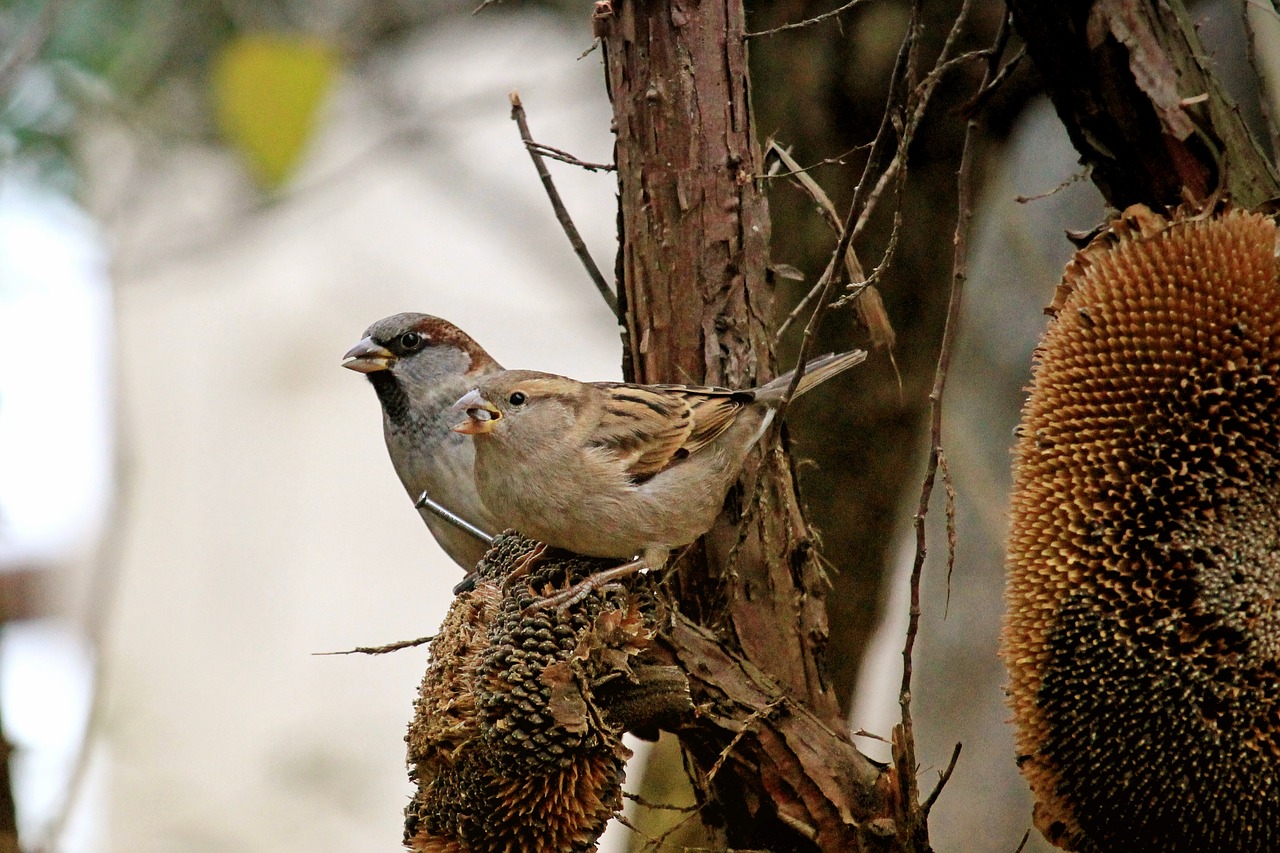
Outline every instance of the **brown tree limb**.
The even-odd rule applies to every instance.
[[[1093,179],[1109,203],[1121,210],[1134,203],[1175,206],[1186,200],[1205,201],[1219,191],[1245,207],[1253,207],[1280,194],[1280,181],[1272,164],[1242,122],[1239,112],[1207,68],[1206,52],[1181,0],[1156,3],[1143,0],[1098,0],[1094,2],[1038,2],[1034,0],[1008,0],[1014,22],[1083,163],[1092,168]]]
[[[531,150],[535,151],[544,156],[567,164],[577,166],[588,171],[616,171],[616,167],[612,164],[594,163],[582,160],[561,149],[548,145],[531,141],[526,141],[526,146]]]

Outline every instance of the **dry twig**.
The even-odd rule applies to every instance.
[[[893,130],[895,113],[893,107],[901,95],[901,88],[912,62],[912,55],[919,41],[917,32],[919,13],[918,3],[913,5],[912,16],[900,48],[891,77],[886,107],[861,176],[857,184],[832,257],[814,289],[819,295],[819,300],[802,334],[794,376],[786,397],[775,418],[775,423],[781,423],[790,400],[802,376],[804,366],[808,359],[816,330],[830,307],[830,298],[847,268],[843,259],[859,229],[858,222],[864,222],[878,199],[878,194],[874,194],[863,203],[862,189],[881,162],[888,144],[889,133]],[[904,152],[904,146],[899,145],[900,152]]]
[[[616,171],[617,167],[613,164],[592,163],[578,158],[561,149],[548,145],[531,141],[525,142],[527,148],[551,159],[580,167],[588,171]]]
[[[925,522],[937,472],[943,463],[942,444],[942,402],[957,328],[964,283],[967,277],[967,251],[969,224],[972,218],[971,176],[977,120],[972,114],[967,122],[960,164],[957,174],[958,212],[955,232],[951,290],[930,400],[930,450],[915,520],[916,551],[911,570],[909,623],[903,649],[903,670],[899,698],[902,717],[902,756],[895,756],[900,767],[915,767],[914,738],[910,708],[913,652],[921,615],[920,586],[924,561],[927,553]],[[1011,28],[1011,19],[1007,13],[993,46],[985,52],[987,63],[979,93],[992,83]],[[927,808],[916,806],[916,787],[914,776],[909,779],[910,790],[904,792],[908,810],[920,809],[919,820],[927,818]],[[965,1],[947,43],[952,44],[962,21],[967,18],[970,0]],[[949,520],[949,566],[954,560],[954,517]],[[950,774],[949,770],[925,805],[930,807]],[[953,490],[944,467],[943,474],[948,492]]]
[[[429,643],[435,639],[435,634],[411,640],[399,641],[380,646],[360,646],[349,650],[330,652],[318,652],[312,654],[315,656],[332,656],[356,654],[379,655],[419,646]]]
[[[841,6],[835,9],[808,19],[793,23],[784,25],[765,31],[744,33],[742,37],[746,39],[768,36],[787,31],[804,28],[838,16],[867,0],[850,0]],[[487,0],[487,2],[496,2],[496,0]]]
[[[547,169],[539,146],[531,137],[524,109],[518,93],[513,91],[510,95],[512,107],[512,119],[517,123],[521,137],[524,142],[545,189],[558,221],[562,227],[573,249],[615,317],[619,310],[618,299],[591,256],[581,236],[568,213]]]

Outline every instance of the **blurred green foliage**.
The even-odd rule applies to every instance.
[[[327,43],[316,38],[279,36],[267,34],[243,34],[230,39],[215,61],[212,80],[218,124],[226,140],[242,154],[261,184],[272,189],[285,183],[295,168],[313,132],[317,113],[338,69],[337,52]]]
[[[442,18],[470,13],[480,0],[130,0],[0,0],[0,168],[35,168],[44,182],[76,190],[76,136],[94,118],[114,120],[163,144],[184,139],[214,141],[222,130],[262,183],[273,187],[287,178],[313,127],[317,109],[342,60],[355,62]],[[587,14],[572,3],[545,2],[527,5],[561,6],[570,14]],[[521,3],[486,10],[486,14],[518,13]]]
[[[188,77],[206,61],[210,51],[234,29],[213,3],[132,0],[20,0],[0,5],[0,43],[7,46],[0,63],[0,154],[6,167],[18,162],[36,168],[45,180],[71,190],[75,187],[74,139],[83,119],[95,111],[138,119],[146,114],[139,112],[167,76],[176,71]]]

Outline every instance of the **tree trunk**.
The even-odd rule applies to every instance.
[[[648,382],[704,382],[742,388],[774,375],[771,331],[773,292],[768,259],[769,223],[748,88],[743,12],[740,0],[687,4],[630,0],[603,1],[596,4],[596,26],[605,48],[608,85],[614,110],[620,201],[619,291],[626,341],[624,366],[629,380]],[[767,447],[753,456],[712,532],[677,563],[680,615],[668,637],[671,654],[690,675],[695,701],[712,709],[680,738],[703,772],[714,793],[729,845],[785,850],[907,849],[893,838],[891,776],[857,752],[846,734],[837,696],[828,684],[820,661],[827,634],[823,575],[798,503],[789,456],[766,438]],[[902,841],[927,845],[924,837]]]

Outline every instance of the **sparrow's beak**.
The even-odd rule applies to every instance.
[[[367,374],[389,369],[396,360],[396,356],[390,351],[374,342],[371,337],[365,337],[345,354],[342,366],[355,371]]]
[[[502,416],[499,410],[491,403],[483,397],[478,389],[474,389],[458,400],[452,407],[451,411],[456,415],[463,415],[466,419],[451,428],[456,432],[469,435],[486,434],[492,432],[497,422]]]

